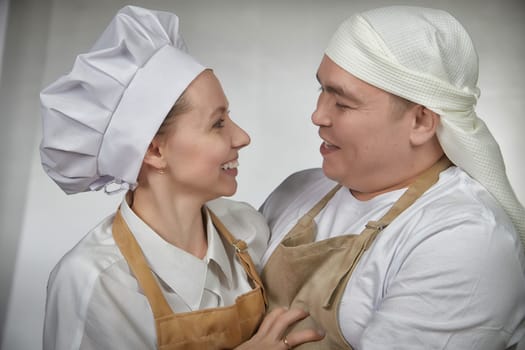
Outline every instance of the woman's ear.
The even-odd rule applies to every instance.
[[[163,156],[163,151],[162,147],[163,143],[160,138],[155,136],[149,145],[144,158],[143,163],[149,166],[158,171],[165,169],[166,165],[165,160]]]
[[[421,105],[417,105],[413,111],[414,115],[412,128],[410,136],[410,141],[413,146],[420,146],[433,139],[436,134],[437,128],[439,124],[440,120],[440,116],[436,113],[425,107]]]

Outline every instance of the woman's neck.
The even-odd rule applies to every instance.
[[[138,216],[160,236],[168,242],[199,258],[203,258],[206,254],[207,250],[207,238],[204,219],[202,209],[204,203],[200,203],[190,196],[175,196],[168,191],[155,191],[150,188],[142,188],[139,186],[133,193],[130,206],[137,216]]]

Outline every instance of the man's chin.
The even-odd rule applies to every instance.
[[[324,175],[331,180],[336,182],[340,183],[340,177],[336,171],[325,162],[327,161],[323,161],[322,168]]]

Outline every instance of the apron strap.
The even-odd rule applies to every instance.
[[[247,274],[258,287],[260,287],[264,298],[265,305],[268,306],[267,296],[264,289],[263,284],[252,260],[247,250],[247,244],[242,240],[235,238],[218,218],[208,207],[207,210],[210,215],[213,223],[219,232],[226,240],[230,244],[235,248],[235,252],[241,264],[245,270]]]
[[[419,175],[416,179],[383,217],[377,221],[370,221],[365,225],[365,229],[356,237],[356,241],[360,241],[361,247],[355,256],[351,254],[347,255],[349,260],[344,263],[345,266],[350,266],[348,270],[338,282],[329,295],[328,299],[324,302],[323,307],[327,308],[331,307],[338,298],[340,298],[343,288],[346,284],[359,260],[364,253],[370,246],[378,234],[385,228],[399,215],[410,206],[425,192],[434,184],[438,181],[440,173],[452,165],[451,161],[445,156],[444,156],[431,167]]]
[[[298,223],[302,225],[302,226],[307,225],[313,220],[332,198],[336,193],[342,186],[341,184],[338,184],[334,187],[313,207],[300,219]]]
[[[113,235],[115,241],[144,292],[152,309],[155,319],[173,314],[173,312],[163,294],[145,259],[144,255],[138,243],[128,227],[121,214],[119,209],[116,214],[112,227]]]
[[[416,179],[383,217],[377,221],[370,221],[365,225],[365,229],[360,233],[364,235],[368,231],[374,231],[378,233],[388,226],[392,221],[406,209],[412,205],[416,200],[434,184],[438,181],[440,173],[452,165],[451,161],[445,156],[444,156],[431,167],[419,175]],[[373,240],[374,234],[372,234],[365,244],[365,250],[367,250]]]

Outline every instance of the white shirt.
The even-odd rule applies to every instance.
[[[101,349],[156,349],[155,327],[152,312],[147,300],[113,239],[111,229],[114,215],[107,218],[90,232],[69,252],[64,256],[51,273],[48,285],[44,333],[44,350]],[[132,211],[124,199],[120,209],[123,217],[142,249],[150,267],[160,281],[160,286],[174,313],[231,305],[237,296],[251,290],[245,271],[235,257],[234,248],[221,239],[208,215],[207,220],[208,251],[202,260],[166,242],[148,226]],[[245,241],[252,258],[257,265],[266,247],[269,233],[262,216],[247,204],[224,199],[217,199],[207,204],[234,236]]]
[[[478,183],[457,167],[451,167],[442,173],[438,182],[379,234],[371,247],[363,256],[353,273],[344,292],[339,311],[339,321],[343,335],[355,350],[390,349],[470,349],[485,350],[504,349],[516,343],[525,333],[525,260],[520,242],[511,221],[493,197]],[[269,224],[272,234],[268,250],[262,258],[265,264],[277,245],[301,217],[336,184],[324,176],[321,169],[311,169],[292,175],[271,194],[261,209]],[[379,220],[401,195],[404,189],[380,195],[368,201],[358,201],[347,188],[342,187],[315,219],[318,227],[316,241],[348,233],[359,234],[369,220]]]

